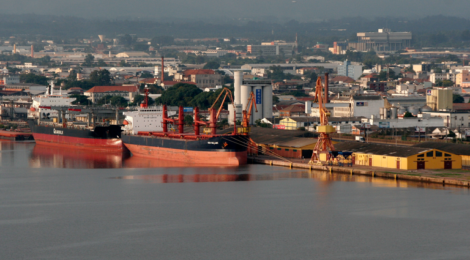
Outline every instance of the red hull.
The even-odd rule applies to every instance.
[[[179,149],[162,148],[158,147],[144,146],[125,143],[127,144],[124,144],[131,152],[133,156],[136,156],[158,160],[179,162],[186,165],[188,164],[192,164],[200,166],[239,166],[247,163],[247,152],[227,152],[213,151],[209,152],[201,151],[194,151]]]
[[[88,149],[105,151],[107,150],[118,151],[122,151],[122,141],[116,138],[112,139],[85,138],[67,136],[59,135],[52,135],[46,134],[34,133],[33,136],[37,144],[43,144],[59,146],[64,147],[70,147],[82,149]]]

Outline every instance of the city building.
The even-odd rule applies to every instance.
[[[288,43],[281,41],[274,41],[272,42],[267,42],[263,43],[260,45],[247,45],[247,52],[257,56],[279,56],[290,57],[292,56],[294,52],[296,47],[296,43]]]
[[[133,51],[129,52],[125,52],[119,53],[114,56],[117,58],[141,58],[150,57],[150,55],[148,53],[136,51],[137,52],[132,52]]]
[[[426,105],[428,106],[434,111],[451,110],[453,107],[453,92],[452,88],[436,88],[432,89],[428,89],[426,93]]]
[[[123,97],[130,102],[133,102],[134,98],[138,93],[139,95],[139,90],[137,86],[96,86],[87,91],[83,94],[86,96],[94,103],[100,99],[105,96],[119,96]]]
[[[449,80],[453,82],[456,82],[456,79],[457,73],[449,72],[451,73],[431,73],[429,76],[429,80],[434,84],[436,84],[437,81]]]
[[[339,103],[348,104],[348,106],[340,107],[334,107],[333,113],[337,117],[369,117],[372,115],[379,116],[380,112],[380,108],[384,107],[384,99],[380,96],[376,95],[364,96],[355,95],[353,96],[349,96],[336,98],[329,101],[332,103]]]
[[[198,88],[204,89],[207,88],[213,88],[217,85],[223,85],[223,76],[220,74],[214,72],[216,71],[209,69],[191,69],[185,71],[182,73],[177,73],[173,76],[175,81],[181,81],[194,82]]]
[[[354,47],[358,51],[364,51],[387,52],[393,52],[404,49],[411,46],[412,34],[411,32],[393,32],[389,29],[380,29],[376,32],[357,32],[358,42],[356,43],[350,44],[349,47]]]
[[[455,83],[457,87],[466,88],[470,88],[470,74],[469,70],[462,70],[462,72],[457,74],[456,76]]]
[[[429,112],[422,112],[424,116],[426,113],[432,117],[440,117],[445,127],[457,128],[462,127],[460,128],[465,128],[470,127],[470,112],[467,111],[463,112],[441,111],[433,111]]]
[[[362,65],[358,64],[352,64],[350,61],[346,60],[342,64],[337,67],[338,72],[337,74],[341,76],[346,76],[351,78],[355,80],[357,80],[361,77],[362,73]]]

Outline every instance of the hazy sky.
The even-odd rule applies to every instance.
[[[419,17],[439,14],[453,16],[467,17],[470,9],[470,0],[321,0],[193,0],[3,0],[1,6],[0,13],[9,14],[26,13],[64,15],[70,15],[84,17],[101,17],[118,19],[123,16],[140,17],[156,17],[193,18],[220,17],[239,18],[260,16],[265,17],[270,16],[284,19],[289,18],[300,20],[312,20],[334,18],[339,18],[345,16],[360,16],[364,17],[391,16]]]

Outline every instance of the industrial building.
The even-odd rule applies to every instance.
[[[265,42],[260,45],[247,45],[247,52],[258,56],[278,56],[291,57],[296,47],[296,43],[288,43],[280,41],[276,41],[272,42]]]
[[[317,141],[314,134],[306,131],[301,131],[295,130],[291,131],[287,131],[275,129],[258,127],[253,127],[250,132],[250,138],[252,143],[257,149],[250,151],[259,154],[264,154],[274,156],[280,156],[286,158],[310,158],[312,155],[313,149]],[[231,129],[225,129],[219,133],[230,133]]]
[[[436,169],[462,169],[462,157],[453,153],[438,149],[406,146],[399,146],[379,144],[355,142],[342,142],[335,145],[335,148],[339,151],[349,151],[353,152],[353,164],[357,165],[377,167],[405,170]]]
[[[435,89],[431,89],[427,90],[426,95],[426,103],[432,110],[433,111],[439,111],[452,110],[453,104],[453,92],[452,88],[433,88]]]
[[[345,60],[342,64],[338,66],[338,72],[337,74],[341,76],[346,76],[351,78],[355,80],[358,80],[362,74],[362,65],[358,64],[352,64],[351,61],[347,60]]]
[[[348,46],[353,47],[358,51],[364,51],[387,52],[392,52],[404,49],[411,46],[412,34],[411,32],[393,32],[389,29],[380,29],[376,32],[357,32],[358,42]]]
[[[436,142],[423,142],[421,143],[415,144],[414,147],[437,149],[441,150],[445,152],[452,153],[461,156],[462,164],[463,168],[464,167],[470,168],[470,146],[467,144],[456,144],[452,143]]]
[[[380,108],[384,107],[384,100],[381,96],[375,95],[362,95],[364,96],[357,95],[352,96],[348,96],[336,98],[331,100],[330,103],[343,104],[347,104],[347,106],[335,107],[334,106],[333,113],[335,117],[369,117],[372,115],[379,116]],[[307,104],[308,106],[312,107],[312,104]]]
[[[270,80],[243,80],[243,72],[238,70],[239,71],[234,71],[234,98],[235,112],[233,106],[228,105],[229,111],[229,123],[233,125],[234,113],[236,113],[236,119],[242,121],[242,111],[247,108],[250,98],[251,93],[254,93],[256,108],[253,108],[249,124],[254,124],[258,120],[265,118],[272,118],[273,114],[273,90]]]

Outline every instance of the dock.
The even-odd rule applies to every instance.
[[[31,132],[27,132],[11,131],[0,130],[0,139],[6,139],[15,141],[34,140],[33,136]]]
[[[449,185],[470,188],[470,171],[466,170],[446,170],[445,172],[441,170],[411,170],[413,171],[374,167],[355,165],[353,167],[341,166],[333,166],[313,165],[308,163],[309,159],[299,159],[281,160],[266,156],[254,156],[248,158],[248,163],[287,167],[291,169],[299,169],[323,171],[330,173],[341,174],[367,176],[374,178],[381,178],[419,182],[440,184],[444,186]]]

